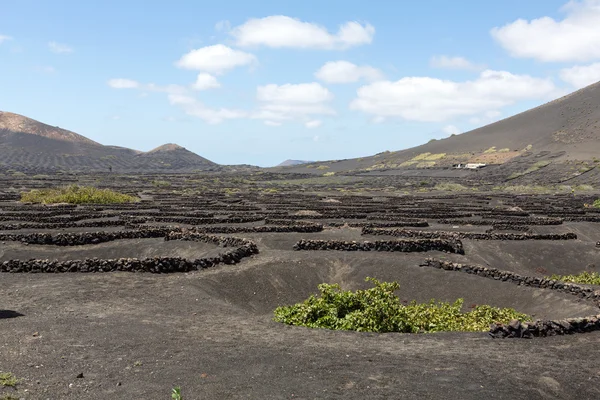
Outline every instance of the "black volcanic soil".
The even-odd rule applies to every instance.
[[[440,252],[412,253],[330,251],[293,251],[292,246],[300,239],[364,241],[390,239],[382,236],[362,236],[359,228],[333,227],[328,223],[400,223],[412,217],[428,221],[431,227],[406,229],[483,232],[491,226],[439,224],[438,220],[456,214],[474,214],[453,219],[513,219],[520,209],[533,220],[553,214],[591,218],[600,214],[583,207],[593,196],[520,196],[478,193],[398,196],[380,192],[377,197],[344,195],[333,188],[319,194],[291,190],[269,194],[257,191],[255,185],[238,183],[239,192],[225,191],[224,182],[214,183],[211,176],[201,183],[203,190],[190,193],[200,183],[189,184],[190,176],[170,177],[171,188],[152,187],[153,177],[132,177],[111,179],[111,186],[129,191],[145,191],[147,200],[134,206],[98,206],[93,212],[118,220],[122,214],[155,215],[158,206],[163,216],[187,216],[200,210],[217,218],[256,215],[293,224],[300,210],[304,221],[326,225],[321,233],[234,233],[229,236],[251,239],[261,252],[234,265],[225,265],[188,273],[159,274],[141,273],[0,273],[0,371],[12,373],[21,380],[16,389],[0,387],[0,397],[5,394],[27,399],[168,399],[173,386],[181,386],[184,399],[506,399],[597,399],[600,395],[600,332],[534,339],[492,339],[485,333],[381,334],[318,330],[282,325],[271,320],[274,307],[300,301],[316,291],[319,282],[338,283],[347,289],[365,288],[364,277],[400,281],[400,299],[424,301],[465,299],[465,307],[476,304],[512,307],[540,318],[555,319],[600,314],[597,305],[568,294],[470,275],[418,266],[427,257],[489,266],[531,276],[599,269],[600,222],[565,221],[560,225],[530,225],[536,233],[577,233],[577,240],[536,241],[464,240],[465,256]],[[0,260],[42,258],[52,259],[178,256],[189,258],[212,257],[226,250],[212,244],[155,239],[124,239],[92,245],[66,247],[29,245],[7,240],[0,243]],[[42,180],[0,180],[0,214],[49,216],[53,208],[18,204],[14,187],[34,187],[45,184]],[[194,225],[199,229],[213,226],[244,227],[274,225],[263,222]],[[87,232],[131,230],[125,227],[87,228]],[[90,207],[76,207],[73,216],[92,211]],[[0,234],[11,234],[1,227],[15,221],[0,221]],[[184,197],[179,190],[190,189]],[[193,226],[174,222],[169,225]]]

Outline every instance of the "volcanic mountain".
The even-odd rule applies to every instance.
[[[496,180],[513,181],[522,183],[550,180],[556,182],[590,182],[596,179],[600,183],[600,81],[551,102],[502,120],[465,133],[438,140],[432,140],[420,146],[393,152],[389,151],[365,158],[323,162],[287,167],[284,171],[305,173],[346,172],[377,174],[396,174],[410,176],[462,176],[469,173],[456,167],[471,163],[487,164],[478,172],[481,177],[490,176]]]
[[[295,160],[289,159],[277,165],[277,167],[292,166],[300,165],[305,164],[311,163],[314,161]]]
[[[218,168],[218,165],[180,146],[173,144],[166,144],[146,153],[131,149],[115,146],[105,146],[76,133],[57,127],[51,126],[17,114],[6,112],[0,112],[0,168],[17,170],[36,171],[66,170],[71,171],[102,171],[113,170],[117,172],[183,172],[195,170],[210,170]]]

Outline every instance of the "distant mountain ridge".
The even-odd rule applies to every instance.
[[[178,145],[169,143],[147,152],[143,152],[118,146],[106,146],[71,131],[39,122],[21,115],[8,112],[0,112],[0,167],[7,169],[36,171],[55,170],[80,171],[104,171],[111,170],[123,172],[161,172],[205,170],[214,170],[219,168],[218,164],[204,158]]]
[[[289,159],[277,165],[277,167],[292,166],[300,165],[304,164],[308,164],[314,162],[314,161],[295,160]]]

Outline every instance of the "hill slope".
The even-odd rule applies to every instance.
[[[424,176],[439,173],[439,169],[447,169],[458,163],[478,162],[488,164],[481,175],[494,175],[496,179],[510,180],[536,177],[536,171],[543,169],[545,173],[553,171],[555,181],[568,180],[585,173],[596,177],[596,172],[591,172],[598,164],[596,157],[600,158],[600,82],[541,106],[477,129],[441,140],[434,140],[420,146],[395,152],[386,152],[368,157],[296,166],[289,171],[322,173],[324,169],[331,172],[368,171],[374,173],[386,170],[388,174],[392,171],[399,174]],[[566,168],[575,168],[576,172],[566,173]],[[520,176],[513,177],[530,169],[536,169]]]
[[[147,153],[116,146],[105,146],[76,133],[48,125],[23,116],[7,112],[0,112],[0,168],[16,170],[39,171],[65,170],[70,171],[106,171],[110,169],[121,172],[164,172],[202,170],[218,168],[218,165],[177,145],[171,144],[164,145]]]

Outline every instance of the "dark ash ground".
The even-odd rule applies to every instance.
[[[597,306],[567,295],[464,274],[418,267],[423,258],[432,257],[499,268],[533,276],[573,273],[600,268],[600,251],[594,244],[600,237],[599,222],[567,221],[569,215],[600,216],[597,212],[579,213],[592,196],[522,196],[474,193],[402,196],[392,193],[351,195],[307,186],[306,191],[283,189],[274,194],[237,180],[239,192],[219,192],[213,178],[181,177],[169,188],[155,188],[149,179],[137,177],[134,185],[126,178],[99,182],[128,191],[143,192],[145,200],[134,211],[147,216],[172,213],[186,215],[202,209],[218,218],[235,215],[261,215],[281,219],[308,210],[322,214],[315,219],[308,215],[303,220],[325,225],[322,233],[239,233],[231,236],[250,238],[257,244],[261,253],[238,263],[185,274],[109,273],[22,274],[0,273],[0,371],[12,373],[21,380],[16,389],[0,387],[0,398],[7,394],[26,399],[169,399],[171,388],[180,385],[185,399],[535,399],[600,399],[600,332],[527,340],[490,338],[486,333],[396,334],[371,334],[307,329],[282,325],[271,321],[273,308],[305,299],[321,282],[338,283],[349,290],[365,286],[365,276],[401,282],[400,297],[407,300],[453,300],[463,296],[465,303],[512,307],[540,318],[563,318],[599,314]],[[490,217],[489,210],[499,210],[501,218],[509,219],[517,206],[533,218],[555,213],[566,216],[561,226],[529,226],[533,233],[577,233],[577,241],[463,241],[466,254],[309,251],[292,251],[292,246],[301,239],[376,240],[380,238],[362,236],[358,228],[327,226],[333,222],[385,222],[406,220],[416,213],[431,224],[426,230],[486,231],[490,226],[467,225],[458,227],[438,224],[438,213],[471,212],[474,216],[457,218],[477,220]],[[135,239],[75,247],[36,246],[6,241],[0,245],[0,260],[40,258],[55,259],[179,256],[190,258],[214,256],[223,250],[215,246],[184,242],[163,242],[159,239]],[[52,182],[3,180],[1,188],[0,225],[24,223],[26,218],[10,220],[9,216],[43,215],[45,211],[18,204],[14,197],[21,188],[57,184],[64,177]],[[47,232],[120,230],[127,226],[108,228],[62,228]],[[105,219],[118,221],[126,211],[104,207]],[[361,213],[390,217],[382,220],[349,217]],[[335,211],[348,217],[326,218],[322,215]],[[261,221],[227,226],[264,226]],[[2,233],[41,231],[24,229]]]

